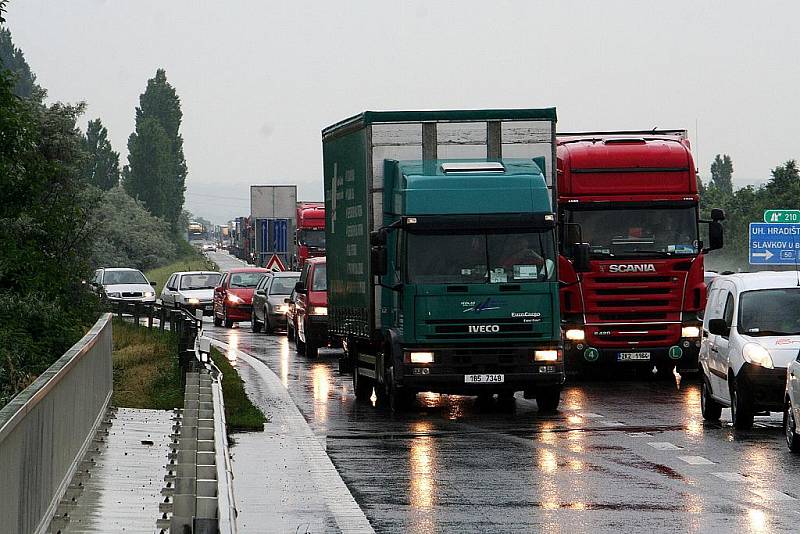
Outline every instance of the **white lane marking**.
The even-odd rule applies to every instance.
[[[765,500],[774,501],[783,501],[796,500],[795,498],[785,493],[778,490],[772,489],[751,489],[750,491]]]
[[[711,474],[725,481],[732,482],[747,482],[748,478],[743,475],[739,473],[733,472],[716,472]]]
[[[609,426],[614,427],[625,426],[625,423],[617,421],[606,421],[608,422],[599,423],[597,424],[601,424],[603,426]]]
[[[679,459],[691,465],[715,465],[715,463],[701,456],[678,456]]]
[[[585,418],[590,419],[604,418],[604,416],[599,414],[588,412],[583,413],[579,412],[577,412],[577,416],[578,415]]]
[[[263,362],[240,350],[229,347],[226,343],[212,338],[212,343],[226,352],[235,351],[237,357],[247,362],[262,379],[266,387],[272,407],[282,412],[282,420],[287,422],[286,431],[296,437],[299,448],[309,464],[309,470],[314,478],[318,489],[342,533],[357,533],[374,534],[374,531],[364,513],[358,505],[333,464],[319,440],[301,413],[277,375]]]
[[[648,445],[654,448],[654,449],[663,451],[668,450],[680,450],[683,448],[668,442],[648,442]]]
[[[653,435],[649,433],[645,432],[627,432],[629,433],[625,433],[630,437],[634,437],[638,438],[643,437],[652,437]]]

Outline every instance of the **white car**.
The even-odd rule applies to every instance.
[[[798,421],[800,421],[800,351],[795,359],[789,363],[787,373],[785,407],[783,423],[787,444],[789,448],[792,452],[800,452],[800,433],[798,433]]]
[[[204,252],[209,251],[216,251],[216,245],[212,243],[207,243],[203,245],[202,249]]]
[[[716,277],[709,291],[703,322],[703,335],[699,357],[702,374],[701,410],[705,420],[718,420],[723,407],[730,407],[733,425],[739,430],[752,427],[754,414],[784,411],[787,368],[797,358],[800,347],[800,287],[797,273],[791,271],[746,273]]]
[[[137,269],[125,268],[102,268],[96,270],[91,282],[93,289],[99,294],[104,295],[107,299],[112,301],[143,302],[152,303],[156,301],[154,284],[148,281],[143,273]]]
[[[219,283],[221,276],[220,272],[206,271],[174,272],[166,282],[160,296],[163,305],[178,308],[185,308],[191,311],[202,308],[204,315],[211,315],[213,311],[213,303],[214,289]]]

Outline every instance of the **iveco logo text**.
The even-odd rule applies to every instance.
[[[499,333],[500,329],[500,325],[468,325],[468,333]]]
[[[656,267],[652,264],[620,264],[618,265],[609,265],[608,268],[609,272],[614,273],[646,272],[656,272]]]

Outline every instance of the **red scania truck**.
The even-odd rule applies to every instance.
[[[301,269],[306,260],[313,257],[325,257],[325,208],[323,202],[298,202],[297,207],[295,244],[296,243],[295,269]]]
[[[710,221],[701,220],[695,167],[686,133],[679,130],[604,132],[559,135],[557,141],[558,203],[561,238],[559,266],[566,367],[575,371],[602,364],[643,364],[663,371],[696,369],[702,324],[698,315],[705,307],[706,289],[704,282],[703,254],[722,247],[722,210],[712,210]],[[700,242],[699,223],[708,223],[708,244]]]

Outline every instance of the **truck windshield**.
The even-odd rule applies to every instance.
[[[310,248],[325,249],[325,230],[301,230],[298,241],[300,245],[305,245]]]
[[[800,288],[781,288],[749,291],[741,293],[738,322],[737,326],[739,333],[750,336],[757,336],[800,335],[800,315],[789,311],[800,309]]]
[[[553,237],[551,231],[527,231],[523,232],[483,233],[408,233],[406,237],[407,279],[409,283],[423,284],[533,282],[555,280],[555,271]]]
[[[564,246],[569,249],[570,244],[579,241],[589,243],[592,255],[618,257],[623,256],[656,255],[668,256],[679,255],[694,255],[698,253],[697,215],[696,207],[686,207],[672,208],[655,207],[648,208],[590,209],[586,210],[566,209],[564,220],[567,224],[565,233]]]

